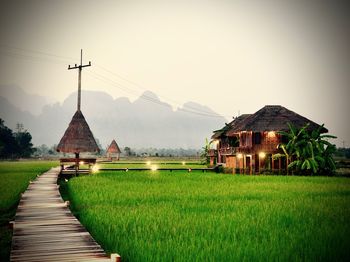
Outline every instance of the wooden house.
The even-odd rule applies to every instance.
[[[117,160],[119,160],[121,151],[116,141],[115,142],[114,138],[110,145],[106,151],[107,157],[112,160],[113,160],[114,157]]]
[[[222,129],[215,131],[212,137],[214,148],[209,151],[210,161],[211,165],[218,164],[222,164],[227,167],[232,168],[241,173],[258,173],[267,169],[275,171],[278,170],[284,170],[287,168],[285,159],[281,158],[274,160],[273,155],[281,152],[277,145],[286,142],[284,137],[277,132],[280,131],[289,131],[288,122],[299,128],[303,127],[309,122],[309,129],[312,130],[319,128],[320,126],[312,121],[284,107],[277,105],[268,105],[253,114],[245,114],[233,119],[230,123],[225,125]],[[329,132],[324,127],[322,132]]]

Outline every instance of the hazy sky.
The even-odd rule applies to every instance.
[[[231,0],[141,1],[40,1],[25,0],[21,1],[0,1],[0,85],[17,85],[31,93],[40,94],[61,101],[77,88],[77,71],[67,71],[68,63],[78,63],[80,49],[84,49],[84,62],[92,61],[93,66],[83,71],[83,89],[105,91],[115,97],[126,96],[133,100],[147,89],[157,93],[163,101],[172,104],[175,108],[188,101],[194,101],[210,107],[228,119],[239,113],[253,113],[267,104],[280,104],[320,124],[324,123],[331,133],[339,137],[337,144],[350,146],[349,102],[350,94],[350,77],[349,32],[350,10],[345,1],[265,1]]]

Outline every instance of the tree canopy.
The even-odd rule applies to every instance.
[[[34,150],[32,142],[31,144],[32,136],[28,131],[24,129],[22,124],[17,124],[16,132],[14,132],[4,124],[4,122],[0,117],[0,158],[3,159],[23,158],[30,157]]]

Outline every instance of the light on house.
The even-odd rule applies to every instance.
[[[265,158],[266,154],[264,152],[260,152],[259,155],[260,158]]]

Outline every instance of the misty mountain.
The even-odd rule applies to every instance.
[[[120,147],[128,146],[134,148],[150,147],[159,148],[202,148],[205,139],[210,137],[213,130],[220,128],[227,119],[220,117],[213,117],[216,113],[209,108],[190,101],[174,111],[170,105],[161,101],[156,94],[149,91],[144,92],[139,98],[132,102],[128,98],[122,97],[115,99],[105,92],[93,91],[82,91],[82,105],[81,109],[95,137],[99,139],[104,148],[115,138]],[[23,123],[25,128],[32,134],[34,145],[46,144],[50,145],[57,144],[63,135],[76,109],[77,95],[75,91],[65,99],[63,103],[43,106],[40,114],[36,115],[27,111],[5,98],[0,96],[0,116],[10,128],[14,128],[17,122]]]
[[[24,111],[32,112],[35,116],[40,114],[43,107],[47,104],[53,101],[50,99],[46,97],[34,94],[29,94],[19,87],[15,85],[1,85],[0,88],[1,92],[0,95],[5,98],[11,103],[20,109]]]

